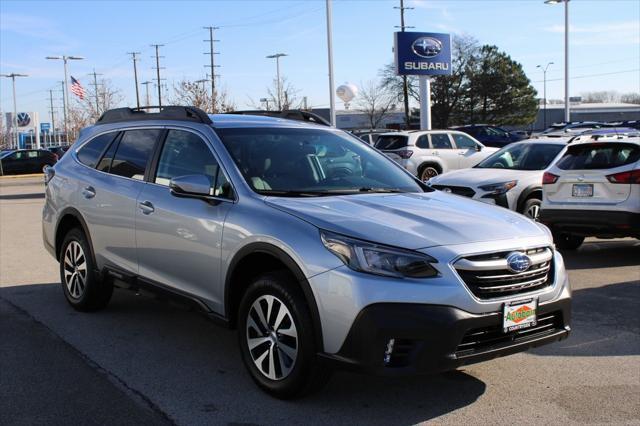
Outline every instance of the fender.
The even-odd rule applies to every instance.
[[[532,184],[524,189],[520,194],[517,201],[517,211],[520,212],[524,206],[525,201],[528,199],[531,194],[537,191],[542,192],[542,185]]]
[[[416,171],[420,170],[423,164],[428,163],[437,165],[440,169],[440,174],[444,173],[449,170],[449,169],[445,163],[441,158],[435,156],[427,155],[423,155],[416,158],[416,162],[418,165]]]
[[[81,226],[90,246],[91,251],[91,255],[94,265],[97,265],[95,260],[95,256],[90,232],[87,224],[82,215],[76,208],[72,207],[67,207],[61,211],[56,222],[54,238],[55,238],[54,245],[56,253],[56,259],[59,260],[60,254],[60,245],[63,241],[58,241],[58,232],[60,223],[65,217],[70,215],[77,219]]]
[[[255,242],[249,244],[241,249],[235,254],[228,267],[225,282],[224,305],[226,318],[230,317],[229,313],[231,288],[231,278],[236,267],[239,262],[248,255],[256,253],[263,253],[271,255],[283,263],[293,274],[297,282],[299,283],[308,306],[310,310],[315,331],[315,336],[317,347],[323,352],[323,341],[322,330],[319,313],[313,292],[307,279],[298,264],[283,250],[271,244],[262,242]]]

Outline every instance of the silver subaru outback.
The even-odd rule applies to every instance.
[[[548,228],[513,212],[428,188],[381,153],[347,133],[329,127],[269,117],[233,115],[210,115],[191,107],[167,107],[155,114],[125,108],[107,111],[94,126],[84,130],[68,155],[46,171],[46,201],[43,212],[43,243],[59,262],[62,288],[69,305],[84,312],[105,308],[115,287],[162,292],[196,306],[212,318],[237,330],[242,358],[253,380],[263,389],[279,398],[297,397],[320,387],[335,367],[386,375],[433,373],[513,353],[568,337],[570,329],[570,288],[562,257],[554,248]]]

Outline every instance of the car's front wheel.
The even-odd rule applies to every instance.
[[[60,277],[65,296],[69,304],[75,309],[81,311],[94,311],[105,307],[110,300],[114,288],[110,281],[102,279],[96,271],[90,246],[84,232],[78,228],[73,228],[65,235],[60,254]]]
[[[278,398],[287,399],[302,396],[320,388],[329,377],[328,371],[322,371],[322,366],[317,354],[314,329],[308,306],[297,284],[286,271],[265,273],[256,278],[248,288],[240,304],[238,322],[238,337],[243,360],[253,379],[263,390]]]
[[[523,214],[533,220],[538,221],[539,219],[541,203],[541,200],[536,198],[531,198],[526,201],[523,207],[522,212]]]

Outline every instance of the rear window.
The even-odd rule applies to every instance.
[[[557,163],[557,167],[564,170],[610,169],[634,163],[640,159],[640,146],[626,143],[602,143],[600,144],[585,144],[570,146],[566,153]]]
[[[408,143],[408,137],[399,135],[381,135],[375,143],[375,147],[380,150],[391,150],[400,149],[406,147]]]
[[[95,167],[101,155],[108,145],[114,138],[118,132],[110,132],[98,136],[83,145],[79,150],[77,154],[77,157],[80,162],[90,167]]]

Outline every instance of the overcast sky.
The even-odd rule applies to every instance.
[[[135,105],[132,63],[126,52],[141,51],[139,66],[140,82],[154,78],[151,42],[165,44],[161,49],[162,76],[170,86],[181,78],[197,79],[204,78],[208,33],[201,27],[211,25],[222,27],[216,33],[220,79],[239,108],[250,107],[250,100],[262,98],[275,73],[275,63],[264,56],[279,52],[290,54],[281,60],[281,71],[313,106],[327,107],[329,98],[327,70],[325,0],[283,1],[34,1],[0,0],[0,72],[30,74],[17,83],[18,110],[48,113],[48,89],[58,88],[63,76],[62,62],[44,60],[47,55],[81,55],[87,59],[70,63],[70,73],[86,87],[90,82],[88,75],[94,69],[123,91],[128,105]],[[562,5],[547,5],[541,0],[448,0],[407,0],[406,23],[419,31],[447,32],[471,35],[481,43],[494,44],[520,62],[542,97],[542,73],[535,65],[553,62],[548,73],[548,98],[563,98],[564,14]],[[571,95],[576,96],[585,91],[614,90],[621,92],[640,92],[640,0],[571,0],[570,5],[570,49]],[[380,68],[391,61],[394,26],[399,24],[398,1],[372,0],[335,0],[333,5],[334,19],[334,66],[337,85],[347,81],[357,84],[376,78]],[[2,79],[0,86],[0,109],[12,111],[10,79]]]

